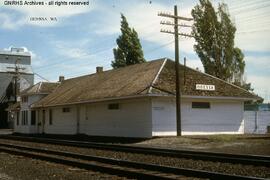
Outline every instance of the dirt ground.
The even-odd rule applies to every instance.
[[[82,180],[111,179],[115,180],[116,179],[124,179],[112,175],[108,175],[88,170],[79,169],[74,167],[53,163],[33,159],[20,156],[12,155],[0,152],[0,180],[75,180],[77,179]]]
[[[186,149],[206,151],[224,152],[229,153],[249,154],[266,155],[270,155],[270,134],[266,135],[221,135],[193,136],[171,137],[158,137],[151,139],[135,143],[137,145],[143,146],[160,147],[165,148],[182,149]]]

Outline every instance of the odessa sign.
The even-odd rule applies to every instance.
[[[196,84],[196,90],[202,90],[211,91],[215,91],[215,85],[210,85],[200,84]]]

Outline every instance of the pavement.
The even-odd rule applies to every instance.
[[[11,134],[13,133],[13,129],[0,129],[0,135],[4,135]]]
[[[0,171],[0,179],[3,180],[13,180],[13,178],[4,173],[1,173]]]

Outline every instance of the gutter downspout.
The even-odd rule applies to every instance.
[[[76,125],[77,129],[76,127],[76,133],[79,134],[80,134],[80,105],[77,105],[76,110],[76,118],[77,122]]]
[[[253,132],[253,133],[257,133],[258,127],[258,111],[255,111],[255,128]]]

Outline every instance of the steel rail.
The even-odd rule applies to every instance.
[[[18,136],[0,136],[0,138],[10,139],[15,140],[28,141],[40,143],[45,143],[49,144],[62,145],[77,147],[84,148],[91,148],[123,152],[135,153],[144,154],[148,155],[148,154],[160,156],[174,157],[179,158],[187,158],[191,159],[200,160],[230,163],[237,164],[244,164],[270,167],[270,156],[253,155],[249,155],[222,153],[202,151],[184,150],[176,150],[160,148],[141,147],[132,145],[121,145],[109,144],[99,143],[87,142],[77,141],[63,140],[47,138],[26,137]]]
[[[96,156],[92,156],[62,151],[50,150],[47,148],[35,148],[27,146],[20,146],[12,144],[0,143],[0,151],[13,154],[20,155],[32,158],[63,164],[85,169],[97,171],[115,175],[141,179],[151,178],[160,179],[176,179],[182,176],[202,178],[213,179],[251,179],[262,180],[263,178],[254,177],[246,176],[241,176],[222,173],[200,170],[191,169],[185,168],[178,168],[174,167],[143,163],[136,162]],[[103,165],[99,164],[100,162],[108,165]],[[71,160],[66,158],[74,158]],[[90,163],[94,161],[98,163]]]
[[[103,173],[131,178],[144,179],[173,179],[159,176],[152,174],[148,174],[140,172],[130,171],[122,169],[99,165],[96,163],[93,164],[89,163],[82,162],[74,160],[70,160],[59,157],[55,157],[46,155],[39,154],[35,154],[31,152],[19,151],[13,149],[9,149],[1,147],[0,148],[0,152],[3,152],[15,155],[18,155],[30,158],[46,161],[61,164],[79,168],[88,170],[97,171]]]

